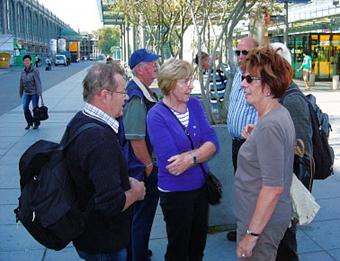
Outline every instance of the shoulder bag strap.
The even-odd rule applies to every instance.
[[[44,106],[43,98],[41,94],[40,96],[41,100],[41,105]]]
[[[169,110],[170,114],[172,114],[179,124],[184,131],[186,135],[190,142],[191,147],[194,151],[195,148],[189,132],[188,131],[185,127],[179,120],[173,112],[164,102],[160,101],[159,104],[163,106]],[[202,164],[200,163],[197,164],[199,165],[201,169],[204,174],[204,175],[208,175],[207,174]]]

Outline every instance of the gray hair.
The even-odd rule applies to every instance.
[[[291,55],[290,51],[285,44],[284,44],[280,42],[274,42],[276,43],[271,43],[270,45],[276,52],[277,53],[282,57],[291,65]]]
[[[115,64],[109,64],[99,63],[92,66],[89,70],[82,83],[83,85],[83,100],[87,102],[91,100],[94,95],[99,91],[105,89],[113,91],[116,90],[117,86],[114,76],[118,74],[124,76],[124,71],[119,65]]]

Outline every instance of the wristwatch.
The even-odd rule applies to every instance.
[[[259,237],[260,235],[260,234],[252,232],[250,229],[247,229],[246,232],[247,235],[250,235],[255,237]]]
[[[193,153],[192,156],[193,164],[197,164],[197,158]]]

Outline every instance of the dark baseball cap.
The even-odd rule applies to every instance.
[[[142,62],[151,62],[157,60],[160,56],[161,55],[151,53],[151,52],[143,48],[141,49],[139,49],[133,52],[129,60],[129,67],[132,69],[137,65]]]

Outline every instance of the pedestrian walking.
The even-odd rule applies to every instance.
[[[305,49],[303,52],[303,61],[301,65],[298,70],[299,71],[303,70],[302,71],[303,75],[303,79],[305,87],[305,90],[309,90],[310,88],[310,78],[312,67],[312,59],[308,52]]]
[[[30,109],[30,103],[32,102],[33,109],[38,107],[39,102],[39,98],[42,94],[42,89],[40,75],[38,69],[33,67],[32,63],[32,59],[30,55],[24,55],[23,60],[24,65],[24,69],[21,74],[20,78],[19,91],[19,96],[22,100],[23,110],[24,110],[24,114],[27,124],[25,128],[27,130],[33,127],[33,129],[38,129],[40,125],[40,121],[33,118],[32,111]]]

